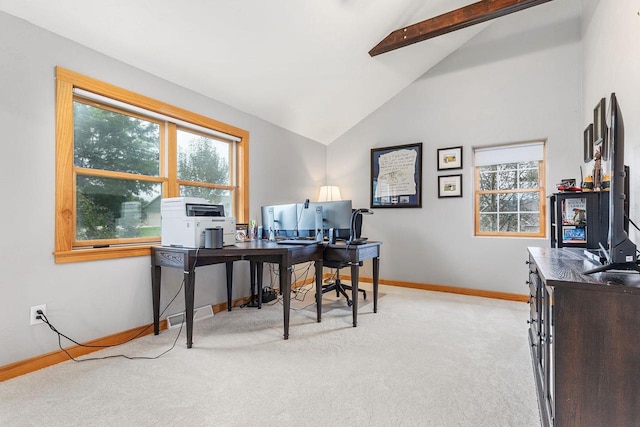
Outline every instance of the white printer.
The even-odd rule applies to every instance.
[[[161,200],[161,245],[166,246],[173,246],[193,248],[200,248],[205,246],[205,229],[219,227],[223,228],[223,246],[235,245],[236,227],[236,219],[232,217],[224,217],[224,206],[212,204],[203,198],[191,197],[178,197],[174,198],[165,198]]]

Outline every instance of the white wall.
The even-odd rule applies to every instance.
[[[325,146],[299,136],[100,54],[0,12],[0,128],[2,132],[2,155],[0,159],[0,180],[3,200],[0,211],[0,343],[0,366],[57,350],[56,336],[45,326],[29,326],[29,307],[47,303],[48,316],[58,329],[79,341],[95,339],[152,322],[149,259],[145,257],[58,265],[54,264],[55,143],[55,90],[54,67],[58,65],[250,131],[250,217],[259,219],[260,205],[303,200],[308,197],[315,197],[319,186],[325,183]],[[226,302],[224,266],[199,268],[196,292],[196,306]],[[181,279],[180,272],[164,269],[162,306],[178,289]],[[248,295],[248,263],[238,263],[235,268],[236,275],[234,297]],[[179,312],[183,306],[182,294],[168,313]],[[213,69],[210,78],[217,78]]]
[[[343,187],[343,196],[353,199],[356,206],[369,206],[370,148],[423,142],[423,205],[421,209],[376,209],[374,215],[364,218],[363,233],[370,238],[383,241],[380,273],[382,278],[412,282],[437,284],[519,294],[525,294],[527,246],[549,246],[549,239],[492,238],[474,238],[472,147],[539,139],[547,139],[547,188],[552,191],[561,178],[578,178],[582,152],[580,23],[578,18],[569,18],[571,11],[579,10],[580,2],[572,0],[545,4],[494,22],[476,37],[328,147],[328,180]],[[463,173],[463,198],[437,199],[437,175],[447,175],[436,171],[436,149],[460,145],[464,147],[462,170],[449,173]],[[548,24],[543,30],[529,28],[532,16],[544,16]]]
[[[583,100],[583,127],[593,121],[593,110],[597,102],[603,97],[607,99],[608,111],[610,93],[615,92],[624,117],[625,141],[625,161],[630,167],[630,201],[631,205],[630,216],[635,223],[640,222],[640,56],[637,40],[640,40],[640,4],[633,0],[585,0],[582,30],[584,56],[583,67],[584,71]],[[640,245],[640,233],[633,231],[630,236],[636,245]]]

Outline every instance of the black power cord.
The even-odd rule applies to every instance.
[[[291,282],[293,284],[302,281],[306,283],[310,273],[310,269],[314,262],[310,262],[305,265],[307,266],[301,268],[302,273],[300,273],[294,269],[289,273],[292,275]],[[289,291],[292,293],[291,300],[304,301],[308,292],[312,290],[315,285],[315,281],[310,285],[304,285],[297,288],[293,288]],[[279,270],[274,263],[267,263],[270,280],[270,286],[262,288],[274,290],[276,281],[279,283]],[[274,300],[267,302],[263,301],[263,305],[271,306],[278,304],[283,305],[283,295],[278,295]],[[315,302],[301,308],[290,307],[291,310],[297,311],[306,309],[309,306],[315,304]],[[244,304],[239,307],[243,308],[249,305]]]
[[[104,349],[119,346],[132,341],[139,337],[151,327],[151,324],[132,337],[120,343],[109,345],[89,345],[80,343],[57,330],[42,311],[38,309],[37,313],[37,317],[45,323],[58,337],[58,344],[60,349],[72,360],[76,362],[81,362],[99,360],[104,360],[112,358],[124,358],[130,360],[152,360],[160,358],[174,348],[181,333],[184,322],[182,323],[174,341],[170,348],[155,356],[129,356],[122,354],[113,355],[101,357],[97,357],[78,359],[74,358],[62,345],[61,339],[64,338],[80,347],[89,348],[95,348]],[[180,287],[175,295],[160,314],[161,317],[175,300],[184,286],[184,280],[183,280]]]

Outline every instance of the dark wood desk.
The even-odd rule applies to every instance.
[[[353,326],[357,327],[359,273],[360,263],[371,258],[373,266],[373,307],[374,313],[377,313],[379,274],[380,247],[383,242],[372,242],[361,245],[331,244],[325,245],[324,252],[324,260],[329,261],[336,261],[350,264],[351,274]],[[321,286],[316,286],[317,310],[318,321],[321,322],[322,298],[322,291]]]
[[[258,265],[264,262],[279,264],[279,283],[283,299],[284,339],[288,339],[289,333],[291,277],[291,269],[294,264],[313,261],[315,265],[316,286],[321,288],[322,280],[323,252],[324,247],[320,245],[281,245],[264,240],[254,240],[218,249],[204,249],[184,248],[160,246],[152,247],[151,258],[152,280],[152,295],[154,319],[154,334],[159,334],[161,267],[182,268],[184,272],[185,290],[185,312],[187,331],[187,347],[192,348],[195,280],[195,268],[201,266],[224,263],[226,267],[227,297],[228,311],[231,307],[233,273],[233,262],[241,260],[247,260]],[[252,282],[254,277],[252,268]],[[259,298],[262,292],[258,292]]]

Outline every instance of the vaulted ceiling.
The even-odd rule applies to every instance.
[[[172,0],[127,0],[105,1],[70,0],[0,0],[0,10],[172,82],[200,93],[296,133],[324,144],[329,144],[488,26],[490,21],[373,57],[368,52],[392,31],[470,4],[472,0],[237,0],[193,0],[180,2]],[[563,0],[556,0],[534,8],[547,11],[532,16],[554,16]],[[515,13],[498,19],[514,19]]]

